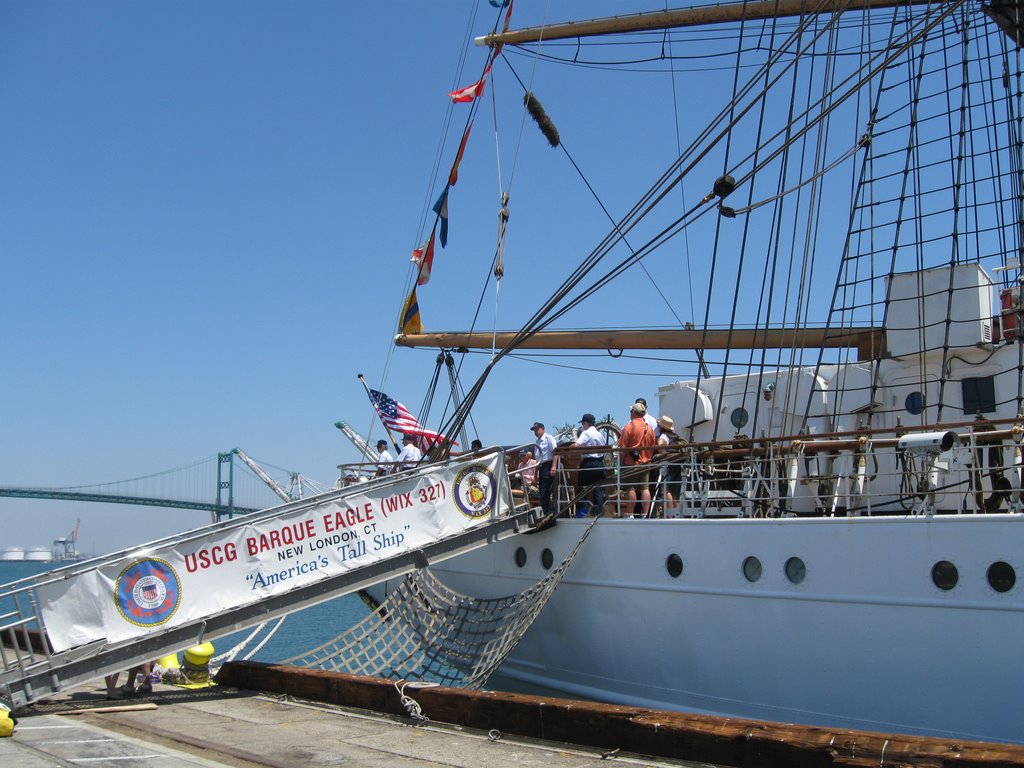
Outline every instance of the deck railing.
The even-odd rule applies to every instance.
[[[861,430],[823,434],[752,438],[742,435],[714,442],[676,443],[656,450],[644,484],[637,479],[645,470],[630,465],[626,450],[614,446],[598,448],[558,447],[558,470],[552,488],[552,506],[558,515],[571,516],[646,517],[760,517],[960,514],[1024,511],[1022,452],[1024,428],[1021,421],[979,421],[943,423],[923,428]],[[539,505],[537,484],[522,481],[529,471],[517,467],[521,450],[532,448],[532,444],[504,448],[516,503]],[[579,467],[584,453],[604,456],[604,509],[595,509],[595,486],[580,486]],[[376,471],[376,465],[365,463],[339,466],[350,479]],[[635,504],[628,503],[631,489],[638,499]],[[644,498],[644,485],[651,497],[649,506]]]
[[[1022,424],[986,422],[942,424],[920,430],[877,430],[823,435],[752,439],[744,436],[714,443],[674,444],[655,452],[646,482],[637,482],[645,471],[629,464],[623,448],[604,448],[604,515],[623,517],[766,517],[1019,512],[1024,510],[1022,483]],[[572,516],[593,515],[594,488],[579,485],[580,455],[597,451],[563,446],[555,494],[561,514]],[[644,498],[644,486],[652,499],[649,505]],[[628,500],[634,494],[639,502],[633,506]]]

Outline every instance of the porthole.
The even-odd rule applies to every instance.
[[[932,569],[932,579],[935,585],[940,589],[947,591],[952,589],[958,584],[958,571],[955,565],[948,561],[943,560],[936,563]]]
[[[994,563],[988,568],[987,577],[989,585],[996,591],[1002,593],[1008,592],[1014,587],[1016,578],[1014,568],[1009,564],[1003,561],[999,561]]]
[[[684,567],[682,559],[678,554],[672,552],[666,559],[666,570],[672,578],[677,578],[682,574]]]
[[[546,569],[550,569],[553,563],[553,554],[551,550],[545,547],[541,554],[541,560],[542,566]]]
[[[748,423],[749,419],[749,415],[745,408],[739,407],[733,410],[730,416],[730,420],[732,424],[736,429],[740,429]]]
[[[785,564],[785,573],[790,582],[794,584],[799,584],[806,578],[806,567],[804,561],[798,557],[790,557]]]
[[[743,562],[742,568],[745,578],[752,583],[757,581],[761,578],[762,572],[762,565],[759,559],[753,556],[748,556]]]
[[[905,408],[907,412],[913,415],[918,415],[922,413],[924,409],[924,395],[919,391],[913,391],[906,396],[905,403]]]
[[[527,561],[527,555],[526,550],[522,547],[518,547],[515,551],[514,556],[515,562],[517,566],[521,568],[524,567]]]

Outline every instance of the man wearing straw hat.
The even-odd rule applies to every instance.
[[[681,467],[678,461],[678,457],[669,455],[661,467],[660,477],[665,489],[664,517],[674,517],[678,516],[676,508],[679,498],[681,482]],[[681,442],[681,438],[674,432],[674,423],[671,417],[663,415],[657,421],[660,432],[657,442],[659,454],[666,454],[670,452],[670,447]]]

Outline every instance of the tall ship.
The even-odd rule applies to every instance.
[[[758,719],[1024,744],[1024,587],[1018,579],[1024,568],[1024,346],[1021,342],[1022,138],[1021,6],[1014,2],[777,2],[697,7],[518,28],[525,3],[495,3],[493,29],[480,40],[487,63],[479,82],[451,96],[479,120],[493,110],[484,90],[510,60],[521,122],[535,120],[552,147],[560,140],[538,99],[572,101],[538,63],[581,68],[596,79],[624,67],[660,66],[694,81],[693,62],[715,62],[721,85],[702,83],[690,102],[677,105],[681,141],[623,213],[608,209],[608,225],[575,248],[579,264],[519,328],[425,332],[414,310],[427,301],[431,250],[420,252],[395,344],[461,355],[482,351],[479,377],[437,431],[455,435],[473,408],[490,408],[486,379],[505,358],[603,353],[625,375],[658,360],[677,371],[659,384],[649,412],[673,427],[645,479],[616,441],[618,425],[606,425],[602,462],[603,505],[577,471],[583,453],[570,434],[557,452],[551,526],[442,563],[433,570],[448,587],[486,599],[520,592],[544,577],[590,532],[547,606],[501,668],[501,677],[573,697]],[[659,327],[645,327],[660,301],[651,285],[623,312],[614,312],[604,287],[653,272],[652,283],[692,297],[692,315]],[[506,225],[560,230],[557,205],[537,222],[501,215],[492,279],[499,280]],[[581,403],[601,402],[602,378],[580,371]],[[628,147],[602,155],[629,182]],[[447,226],[449,178],[433,224]],[[594,85],[612,109],[616,97]]]

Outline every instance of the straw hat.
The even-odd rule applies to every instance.
[[[674,431],[674,423],[672,418],[668,416],[662,416],[658,417],[657,423],[660,428],[664,431],[668,431],[670,432]]]

